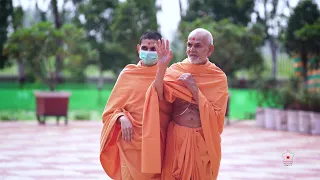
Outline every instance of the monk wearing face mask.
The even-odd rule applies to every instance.
[[[168,40],[165,43],[162,39],[157,43],[158,58],[158,68],[156,79],[147,91],[143,119],[143,141],[142,152],[147,154],[153,152],[152,158],[146,158],[142,157],[142,172],[151,173],[162,172],[161,177],[162,180],[213,180],[217,179],[221,160],[221,138],[220,136],[223,131],[224,121],[228,97],[228,90],[227,77],[223,71],[207,58],[214,52],[213,38],[210,32],[202,28],[198,28],[191,32],[187,40],[187,58],[181,62],[176,63],[167,68],[172,58]],[[171,120],[168,126],[164,158],[164,161],[161,153],[161,128],[153,125],[160,124],[166,115]],[[159,107],[161,110],[163,99],[172,105],[172,111],[168,114],[159,113]]]
[[[157,32],[149,31],[141,35],[140,42],[137,46],[137,50],[139,54],[140,61],[136,64],[130,64],[125,67],[120,74],[107,102],[102,116],[103,126],[100,141],[100,161],[102,166],[109,177],[116,180],[145,180],[160,179],[160,173],[142,173],[141,170],[142,122],[142,117],[146,91],[154,80],[156,75],[158,58],[157,56],[156,47],[157,40],[161,39],[161,35]],[[164,142],[167,123],[163,121],[161,127],[163,136],[160,138],[163,144]],[[164,108],[162,112],[166,113]]]

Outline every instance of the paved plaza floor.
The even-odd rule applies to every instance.
[[[62,124],[58,126],[53,121],[44,126],[40,126],[34,121],[18,121],[16,122],[0,122],[0,180],[58,180],[62,179],[71,180],[92,180],[109,179],[101,167],[99,160],[99,142],[101,126],[100,121],[71,121],[67,127]],[[257,128],[254,121],[243,121],[239,122],[235,122],[225,128],[222,137],[222,151],[223,155],[218,180],[301,180],[315,180],[320,179],[320,136],[304,135],[296,133],[268,130]],[[293,161],[292,166],[285,166],[283,160],[283,154],[289,150],[293,155]]]

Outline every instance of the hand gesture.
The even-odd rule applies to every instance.
[[[164,41],[162,38],[160,41],[159,39],[156,45],[156,49],[158,56],[158,64],[160,68],[167,68],[172,59],[172,52],[169,47],[169,40]]]
[[[122,136],[123,140],[125,140],[127,142],[131,142],[131,141],[133,138],[133,129],[131,121],[125,116],[124,115],[120,117],[119,120],[121,124]]]
[[[190,91],[193,91],[197,89],[197,85],[194,79],[190,73],[185,73],[183,74],[177,79],[183,82]]]

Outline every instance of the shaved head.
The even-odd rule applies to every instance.
[[[194,30],[189,34],[188,39],[192,36],[196,36],[195,35],[203,37],[205,39],[207,39],[208,43],[208,44],[213,45],[213,38],[211,33],[207,30],[203,28],[198,28]]]
[[[188,56],[189,61],[194,64],[204,64],[208,61],[208,57],[211,55],[214,50],[213,39],[212,35],[208,30],[201,28],[197,28],[190,33],[188,37],[187,44],[187,50],[186,52]]]

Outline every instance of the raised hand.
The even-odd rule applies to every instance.
[[[156,49],[158,56],[158,64],[160,68],[167,68],[172,59],[173,56],[169,46],[169,40],[164,41],[163,37],[160,41],[159,39],[156,45]]]

